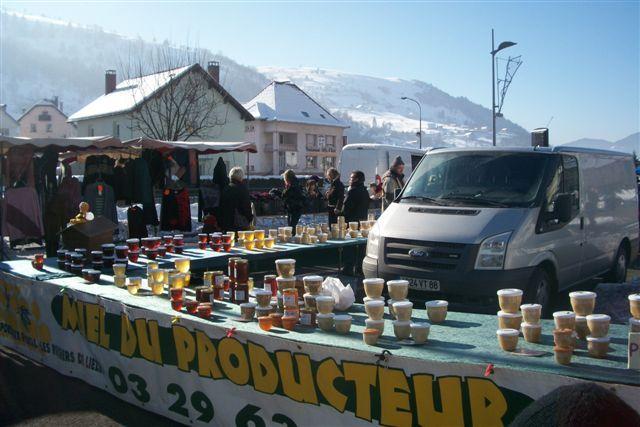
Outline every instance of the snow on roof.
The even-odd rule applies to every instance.
[[[331,114],[328,110],[323,107],[314,100],[294,83],[274,81],[248,102],[243,104],[246,109],[251,113],[256,120],[278,121],[340,127],[348,127]]]
[[[66,118],[67,116],[52,102],[48,100],[44,99],[33,104],[31,107],[24,111],[18,119],[18,122],[20,122],[24,116],[25,116],[32,110],[37,107],[43,107],[52,108],[56,110]]]
[[[194,66],[195,64],[157,73],[125,80],[118,84],[113,92],[102,95],[69,117],[70,122],[128,112],[154,94],[172,80],[180,76]]]

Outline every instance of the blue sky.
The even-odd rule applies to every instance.
[[[126,2],[56,2],[21,3],[2,0],[5,6],[15,10],[99,26],[125,35],[197,45],[221,52],[246,65],[305,66],[328,68],[382,77],[397,77],[427,81],[455,96],[464,96],[489,108],[491,93],[490,29],[495,28],[497,41],[512,40],[519,44],[505,52],[514,55],[521,54],[524,62],[513,83],[503,111],[505,115],[527,129],[543,126],[553,117],[550,128],[553,144],[585,137],[617,140],[640,130],[640,1],[572,2],[376,2],[223,2]]]

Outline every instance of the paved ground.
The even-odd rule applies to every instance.
[[[124,402],[108,393],[90,386],[82,381],[61,375],[55,371],[38,364],[0,345],[0,425],[41,426],[48,425],[83,426],[107,426],[130,425],[161,426],[175,425],[172,421],[143,410]]]

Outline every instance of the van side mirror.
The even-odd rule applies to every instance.
[[[573,195],[569,193],[563,193],[558,195],[555,201],[554,206],[554,215],[560,223],[565,223],[570,221],[572,216],[572,205]]]

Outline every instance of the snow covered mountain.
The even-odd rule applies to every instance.
[[[491,111],[462,97],[454,97],[425,82],[395,78],[379,78],[330,70],[307,68],[292,68],[288,69],[264,66],[257,70],[272,80],[291,80],[338,116],[352,125],[352,129],[347,132],[353,142],[368,142],[372,141],[409,145],[408,141],[416,141],[419,128],[418,111],[415,103],[400,99],[405,96],[418,100],[422,107],[423,146],[443,145],[468,146],[491,145]],[[498,145],[529,145],[530,135],[521,127],[507,120],[498,119]]]
[[[608,140],[584,138],[564,144],[562,145],[567,145],[579,147],[614,150],[633,154],[634,153],[640,155],[640,132],[636,132],[620,140],[613,142]]]
[[[240,102],[246,102],[265,87],[272,79],[293,81],[351,127],[346,131],[351,142],[372,142],[411,145],[417,145],[418,118],[416,104],[399,99],[404,95],[416,99],[422,104],[423,132],[423,146],[443,145],[474,146],[491,144],[490,110],[461,97],[454,97],[425,82],[392,78],[380,78],[312,68],[284,69],[269,67],[254,68],[241,65],[224,55],[211,53],[225,46],[208,46],[212,50],[203,49],[207,58],[219,61],[221,66],[221,82]],[[104,92],[104,70],[117,69],[118,81],[122,80],[122,67],[135,51],[157,44],[104,31],[100,27],[74,24],[39,16],[32,16],[2,9],[3,36],[0,42],[3,64],[0,68],[0,102],[8,105],[9,112],[16,118],[38,100],[56,95],[64,102],[64,112],[70,115]],[[498,145],[529,145],[529,135],[523,128],[507,120],[498,119]]]

